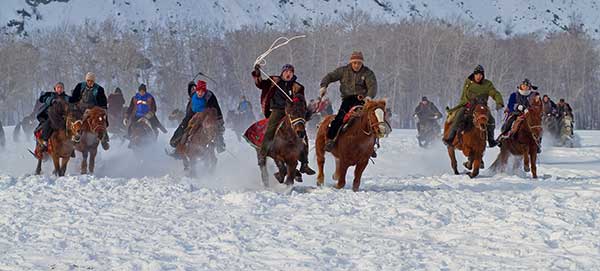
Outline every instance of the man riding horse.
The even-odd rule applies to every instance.
[[[190,98],[186,107],[186,115],[174,133],[170,141],[170,145],[175,149],[182,139],[189,122],[195,114],[203,111],[208,108],[214,108],[217,112],[219,124],[219,131],[216,140],[216,144],[217,152],[221,153],[225,151],[225,143],[223,135],[225,130],[223,116],[217,99],[214,93],[207,89],[207,83],[200,79],[197,84],[191,81],[188,85],[188,92]],[[176,156],[174,149],[172,156]]]
[[[428,127],[433,127],[436,134],[439,133],[440,129],[439,125],[436,121],[443,116],[434,103],[428,100],[427,96],[423,96],[421,101],[417,107],[415,108],[413,116],[418,119],[417,125],[418,137],[419,141],[422,141],[424,136],[423,132],[426,131]]]
[[[376,77],[372,70],[363,65],[364,60],[362,52],[356,51],[351,54],[349,64],[338,68],[326,75],[322,80],[320,84],[320,97],[322,98],[326,95],[328,85],[334,82],[340,81],[340,89],[342,102],[335,118],[331,123],[327,135],[328,140],[325,147],[325,151],[330,151],[335,147],[336,139],[343,124],[345,115],[354,107],[359,105],[363,105],[365,97],[375,98],[377,91],[377,82]],[[375,151],[373,151],[372,158],[377,156]]]
[[[38,147],[38,151],[35,152],[40,154],[47,150],[48,146],[48,140],[52,134],[53,130],[50,124],[48,110],[55,100],[60,99],[64,101],[68,101],[70,97],[64,92],[64,84],[61,82],[57,82],[54,87],[54,91],[42,93],[38,100],[42,105],[42,106],[36,114],[39,124],[35,130],[35,134],[36,133],[40,132],[40,136],[37,139]]]
[[[285,108],[289,98],[297,94],[304,96],[304,86],[297,82],[297,78],[294,74],[295,70],[293,65],[289,64],[285,64],[282,68],[280,76],[270,76],[270,80],[262,79],[258,64],[252,74],[257,88],[261,89],[261,103],[263,112],[268,121],[267,127],[258,157],[258,165],[263,167],[266,163],[266,158],[268,154],[280,123],[286,117]],[[300,158],[301,166],[299,171],[308,175],[314,175],[316,172],[309,167],[308,154],[308,136],[304,137],[305,143],[304,150]]]
[[[158,134],[158,129],[164,133],[167,133],[167,131],[162,125],[158,119],[156,115],[157,108],[155,100],[153,96],[147,91],[147,87],[145,84],[141,84],[138,88],[138,93],[131,99],[130,104],[127,110],[126,114],[125,123],[128,128],[128,136],[131,136],[132,127],[139,119],[144,118],[148,120],[155,134]]]
[[[538,92],[531,90],[537,90],[537,87],[532,85],[528,79],[524,79],[521,84],[517,88],[519,89],[510,95],[507,107],[505,110],[505,112],[508,116],[502,128],[499,140],[502,140],[513,136],[513,131],[516,131],[516,129],[512,129],[516,119],[526,113],[529,107],[530,107],[531,101],[535,96],[539,96]],[[542,152],[541,151],[541,144],[538,148],[538,153]]]
[[[76,103],[81,110],[85,110],[84,112],[94,107],[100,107],[106,110],[107,108],[107,98],[103,87],[95,83],[96,79],[96,75],[92,72],[88,72],[85,76],[85,82],[78,83],[73,90],[70,98],[69,99],[69,103]],[[104,133],[100,138],[103,150],[109,150],[109,137],[107,131],[104,131]],[[88,114],[84,113],[82,121],[84,122],[87,120]],[[106,122],[107,126],[108,126],[108,121]]]
[[[485,78],[484,68],[480,65],[478,65],[465,81],[460,100],[458,105],[451,109],[447,109],[449,113],[455,113],[455,115],[448,136],[443,140],[446,145],[451,145],[457,133],[459,128],[466,120],[465,111],[474,106],[474,101],[483,101],[487,103],[487,101],[491,96],[496,103],[496,110],[501,110],[504,106],[503,99],[501,93],[496,90],[492,82]],[[488,115],[487,136],[489,147],[496,147],[498,144],[494,137],[495,121],[488,110]]]

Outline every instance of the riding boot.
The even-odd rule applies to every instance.
[[[176,148],[176,147],[179,143],[183,134],[185,131],[185,127],[182,125],[180,125],[175,131],[171,139],[170,138],[170,143],[171,147]]]
[[[299,160],[300,160],[301,163],[300,172],[309,175],[314,175],[316,172],[308,166],[308,147],[305,143],[305,149],[303,150]]]
[[[495,140],[494,135],[495,126],[491,125],[488,125],[487,128],[487,134],[488,144],[490,148],[492,148],[498,146],[498,142]]]
[[[379,138],[375,138],[375,143],[374,141],[375,145],[374,143],[375,146],[371,155],[372,158],[377,158],[377,152],[376,152],[379,147],[380,149]]]
[[[457,133],[457,128],[453,127],[451,127],[447,138],[443,139],[444,144],[447,146],[448,146],[452,145],[455,137]]]
[[[103,149],[106,150],[108,150],[110,146],[109,143],[109,136],[107,131],[104,131],[104,132],[100,140],[101,140],[101,144]]]

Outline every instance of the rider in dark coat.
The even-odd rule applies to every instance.
[[[42,93],[38,100],[42,105],[42,106],[37,113],[36,116],[39,122],[38,128],[35,129],[36,133],[40,129],[41,134],[38,140],[40,146],[42,151],[46,150],[48,145],[47,142],[53,132],[53,130],[50,124],[48,113],[47,111],[56,99],[61,99],[64,101],[68,101],[70,97],[64,92],[64,84],[61,82],[57,82],[54,87],[54,91]]]
[[[71,96],[69,100],[70,103],[76,103],[81,110],[87,110],[97,106],[107,110],[107,98],[103,87],[95,83],[96,77],[94,73],[88,72],[85,77],[85,82],[78,83],[73,90]],[[109,137],[106,130],[101,138],[101,143],[104,150],[109,150]],[[88,116],[84,112],[83,120],[84,122]],[[108,127],[108,120],[107,125]]]
[[[428,125],[434,125],[438,119],[442,117],[442,115],[438,108],[431,102],[429,101],[427,97],[423,96],[422,100],[416,108],[415,108],[413,116],[418,118],[417,128],[419,136],[420,136],[423,129]]]

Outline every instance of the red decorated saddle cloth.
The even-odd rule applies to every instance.
[[[359,116],[362,111],[363,107],[362,105],[358,105],[353,107],[345,114],[345,115],[343,119],[343,124],[347,124],[355,117]]]
[[[249,144],[253,146],[255,148],[260,148],[264,139],[264,137],[267,127],[268,123],[268,119],[261,119],[250,126],[245,132],[243,136]]]
[[[41,137],[42,131],[41,129],[37,129],[39,130],[35,131],[34,135],[37,143],[35,149],[33,153],[34,155],[35,156],[40,159],[44,158],[44,153],[46,153],[51,154],[52,152],[53,147],[49,140],[48,143],[47,150],[43,151],[42,152],[41,145]]]

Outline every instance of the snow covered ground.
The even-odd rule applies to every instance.
[[[219,155],[220,163],[215,175],[196,178],[183,177],[182,165],[164,155],[166,136],[161,137],[161,142],[146,154],[137,157],[115,139],[111,151],[103,153],[95,176],[77,176],[78,160],[69,166],[69,177],[55,178],[46,164],[44,176],[31,176],[36,162],[26,150],[32,143],[19,142],[0,151],[0,270],[399,270],[416,269],[439,270],[600,270],[600,131],[576,131],[582,138],[582,147],[575,149],[544,147],[539,170],[542,179],[532,180],[524,174],[494,176],[484,171],[482,177],[472,180],[465,176],[452,176],[445,148],[439,145],[425,151],[417,147],[413,130],[400,130],[383,140],[379,158],[367,168],[360,192],[354,193],[348,188],[340,191],[330,188],[332,181],[327,180],[328,188],[314,190],[315,177],[306,177],[303,186],[288,194],[261,189],[254,151],[245,143],[237,143],[231,131],[227,135],[228,153]],[[494,160],[497,149],[486,153],[486,165]],[[333,165],[329,158],[326,176],[331,176]]]

